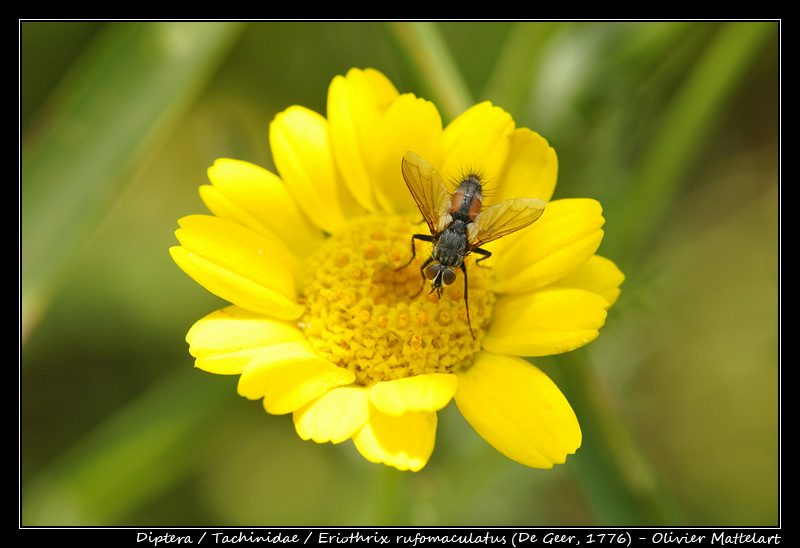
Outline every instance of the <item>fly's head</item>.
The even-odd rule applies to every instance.
[[[424,269],[425,277],[431,281],[431,290],[429,294],[435,293],[440,299],[445,285],[451,285],[456,281],[456,272],[450,267],[437,262],[433,262]]]

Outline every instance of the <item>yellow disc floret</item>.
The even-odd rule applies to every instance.
[[[470,334],[461,271],[457,281],[446,289],[440,299],[430,293],[429,282],[423,282],[419,267],[429,255],[428,245],[419,247],[414,262],[403,268],[411,256],[411,234],[427,231],[401,216],[374,216],[355,218],[325,242],[305,264],[306,280],[304,292],[306,311],[301,321],[307,337],[319,355],[355,373],[358,382],[365,385],[427,373],[452,373],[470,364],[474,353],[480,349],[480,340],[490,319],[494,296],[489,287],[490,269],[468,263],[470,320],[476,339]]]

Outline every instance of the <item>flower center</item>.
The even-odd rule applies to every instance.
[[[477,266],[471,260],[467,266],[469,287],[469,325],[465,300],[463,273],[457,268],[457,281],[445,288],[440,299],[430,292],[430,283],[422,278],[420,267],[430,256],[430,245],[418,241],[415,260],[403,268],[411,257],[411,236],[417,232],[427,233],[427,228],[413,225],[410,219],[400,216],[371,215],[351,220],[336,234],[329,238],[305,264],[307,276],[304,292],[306,312],[301,321],[307,337],[317,353],[336,364],[354,371],[358,382],[364,385],[427,373],[452,373],[470,364],[474,353],[480,349],[480,340],[490,320],[494,297],[490,289],[490,269]]]

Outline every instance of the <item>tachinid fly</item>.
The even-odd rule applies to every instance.
[[[464,293],[468,325],[473,338],[475,338],[470,321],[467,291],[467,272],[464,260],[473,251],[481,256],[476,263],[486,259],[492,255],[480,246],[528,226],[541,216],[545,207],[545,201],[535,198],[518,198],[506,200],[482,211],[483,184],[478,175],[469,174],[459,184],[452,197],[448,192],[440,175],[428,162],[413,152],[407,152],[402,159],[402,175],[430,230],[430,235],[414,234],[411,241],[412,255],[410,260],[397,270],[407,267],[414,259],[416,252],[414,239],[433,243],[433,248],[430,257],[424,261],[420,269],[423,279],[431,280],[431,292],[440,297],[445,286],[454,283],[456,278],[456,268],[460,268],[464,276]]]

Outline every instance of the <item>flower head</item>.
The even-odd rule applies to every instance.
[[[379,71],[353,69],[344,77],[336,77],[329,88],[327,118],[297,105],[277,115],[270,127],[270,143],[278,175],[246,162],[222,159],[209,169],[211,185],[201,186],[201,196],[213,214],[184,217],[176,234],[181,245],[170,249],[175,262],[194,280],[232,304],[199,320],[186,335],[198,368],[215,373],[240,375],[238,392],[249,399],[261,399],[268,414],[292,414],[300,438],[337,443],[350,439],[366,460],[417,471],[427,463],[434,447],[438,411],[454,399],[463,415],[483,438],[508,457],[531,467],[550,468],[580,447],[582,433],[569,403],[551,380],[521,356],[534,357],[570,351],[595,339],[624,277],[612,262],[595,254],[603,235],[600,204],[590,199],[552,200],[536,223],[485,246],[493,255],[480,266],[467,256],[468,292],[459,282],[445,287],[440,298],[421,289],[420,265],[429,255],[428,245],[412,250],[412,235],[428,231],[401,173],[401,160],[409,150],[424,158],[446,179],[458,181],[465,170],[478,170],[487,184],[484,208],[511,198],[528,197],[550,201],[557,180],[557,155],[543,138],[526,128],[517,128],[509,114],[488,103],[477,104],[444,128],[434,104],[410,94],[401,94]]]

